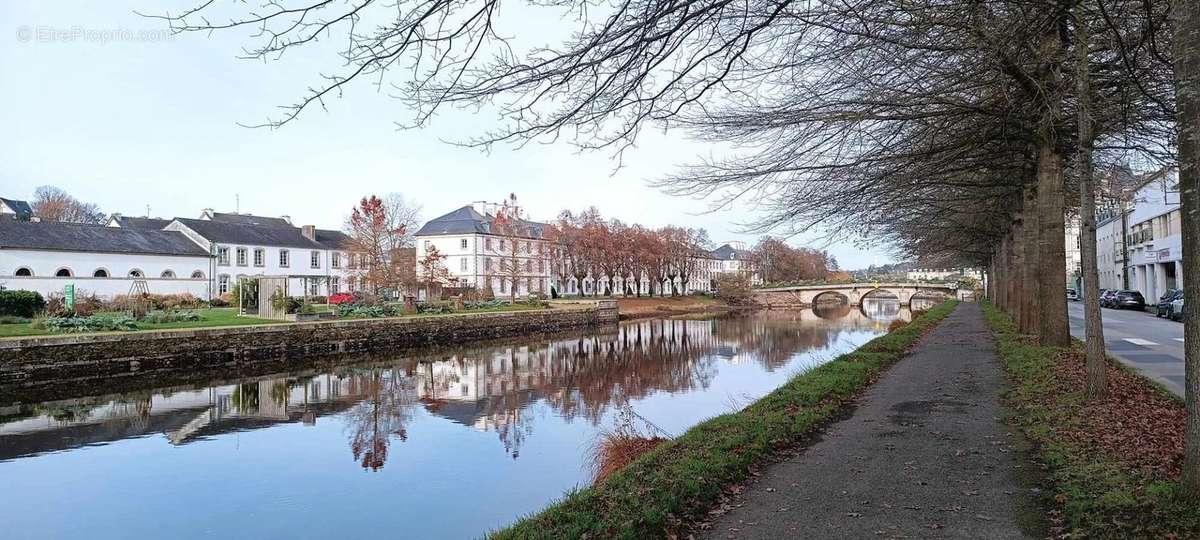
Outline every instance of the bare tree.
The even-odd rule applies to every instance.
[[[41,186],[36,189],[34,199],[31,204],[33,216],[43,221],[67,222],[93,224],[102,224],[106,221],[106,217],[96,204],[82,202],[61,189],[54,186]]]

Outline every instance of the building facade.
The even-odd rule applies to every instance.
[[[558,294],[568,296],[602,294],[610,289],[615,295],[627,290],[639,294],[649,294],[652,281],[646,276],[615,277],[610,285],[607,277],[598,277],[588,274],[581,281],[569,275],[564,279],[555,268],[551,250],[558,248],[544,238],[547,224],[526,219],[518,207],[515,211],[520,219],[519,234],[508,232],[501,234],[494,227],[497,214],[505,207],[495,203],[475,202],[429,221],[415,233],[419,276],[423,271],[418,263],[434,250],[445,258],[442,263],[448,276],[448,285],[458,287],[489,288],[498,296],[510,295],[514,286],[517,296]],[[731,242],[696,258],[686,287],[678,276],[673,283],[664,282],[662,290],[675,290],[686,294],[713,292],[717,275],[725,273],[749,273],[754,286],[762,283],[762,277],[755,267],[750,253],[739,244]],[[517,265],[517,272],[509,270],[514,259]],[[627,281],[638,281],[627,286]]]
[[[161,230],[131,230],[106,227],[102,225],[49,222],[28,222],[0,218],[0,285],[7,289],[36,291],[45,296],[63,294],[68,285],[74,286],[76,296],[94,295],[105,297],[129,293],[135,281],[144,281],[150,294],[190,294],[204,299],[211,296],[209,255],[205,250],[180,233]]]
[[[1148,301],[1156,300],[1171,289],[1182,288],[1182,238],[1180,200],[1177,176],[1171,171],[1165,170],[1152,175],[1139,186],[1134,193],[1133,206],[1127,217],[1128,268],[1130,287],[1141,292]]]

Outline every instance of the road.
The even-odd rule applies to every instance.
[[[1152,313],[1127,310],[1115,310],[1102,308],[1105,338],[1108,354],[1126,363],[1144,375],[1158,382],[1177,395],[1184,396],[1183,324],[1156,317]],[[1068,311],[1072,335],[1084,339],[1083,302],[1068,302]]]

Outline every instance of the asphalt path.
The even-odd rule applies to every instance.
[[[729,512],[714,518],[703,539],[886,538],[1018,539],[1031,537],[1022,525],[1021,483],[1009,433],[1000,420],[1003,413],[998,396],[1006,381],[978,303],[963,303],[864,394],[852,416],[829,427],[819,441],[790,459],[771,465],[732,502]]]
[[[1162,318],[1156,318],[1152,313],[1129,310],[1118,310],[1102,308],[1106,348],[1109,355],[1125,363],[1180,396],[1184,395],[1184,381],[1183,324]],[[1068,302],[1068,313],[1072,335],[1082,340],[1084,336],[1083,302]]]

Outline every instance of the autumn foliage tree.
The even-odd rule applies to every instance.
[[[401,251],[412,247],[412,231],[419,210],[394,193],[386,198],[380,198],[374,195],[363,197],[353,209],[344,226],[344,231],[348,238],[342,248],[349,253],[350,259],[347,269],[364,288],[378,292],[383,288],[401,289],[411,281],[415,269],[410,259],[399,255]]]
[[[827,279],[832,271],[837,271],[837,263],[827,252],[805,247],[792,247],[779,238],[764,235],[752,250],[753,261],[761,273],[766,283],[781,283]]]

